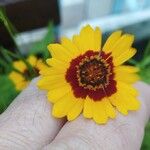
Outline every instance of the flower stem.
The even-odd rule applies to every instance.
[[[2,22],[9,34],[12,39],[14,44],[16,48],[16,52],[18,53],[19,51],[20,53],[19,48],[17,44],[15,39],[15,35],[17,32],[17,31],[8,18],[5,14],[5,12],[4,8],[0,7],[0,22]]]

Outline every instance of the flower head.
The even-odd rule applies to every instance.
[[[134,39],[133,35],[127,34],[122,35],[121,31],[117,31],[111,34],[102,48],[101,47],[102,34],[99,28],[93,29],[90,25],[86,25],[81,31],[79,35],[74,35],[71,41],[67,38],[62,38],[61,44],[50,44],[48,48],[53,58],[48,59],[47,62],[50,67],[40,71],[41,77],[40,81],[38,82],[38,86],[42,89],[48,90],[48,97],[49,101],[53,103],[53,108],[52,112],[53,116],[60,118],[66,116],[68,120],[74,120],[82,111],[85,118],[92,118],[97,123],[101,124],[107,122],[108,118],[116,118],[116,109],[123,114],[126,115],[128,114],[128,110],[137,110],[140,105],[137,96],[138,92],[131,85],[139,79],[139,76],[135,73],[139,70],[136,67],[121,65],[126,61],[132,57],[136,52],[136,48],[132,48],[132,44]]]
[[[13,62],[13,66],[17,71],[18,69],[18,72],[14,71],[13,71],[9,74],[9,78],[12,80],[15,85],[16,89],[20,91],[24,89],[29,83],[32,78],[38,76],[39,74],[40,69],[44,67],[45,68],[46,66],[42,61],[41,59],[38,59],[34,56],[32,55],[27,58],[27,61],[31,66],[34,71],[34,76],[30,74],[29,69],[25,63],[21,60],[15,61]]]

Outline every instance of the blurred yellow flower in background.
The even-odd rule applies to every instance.
[[[12,71],[9,75],[9,77],[13,82],[15,84],[16,90],[19,90],[20,91],[24,89],[29,83],[32,79],[33,78],[39,75],[39,72],[41,69],[46,67],[46,64],[41,60],[43,59],[37,59],[37,57],[36,57],[32,55],[28,57],[26,61],[31,65],[32,69],[34,74],[30,73],[30,71],[26,64],[22,60],[18,60],[13,62],[13,67],[17,70],[18,70],[18,72],[16,71]]]

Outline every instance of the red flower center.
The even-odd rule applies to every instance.
[[[86,96],[88,96],[94,100],[97,101],[97,100],[101,100],[103,97],[110,96],[114,93],[116,92],[116,82],[114,79],[113,65],[112,58],[110,55],[111,54],[106,54],[103,52],[102,51],[99,55],[99,52],[94,52],[90,50],[85,53],[86,54],[81,55],[74,59],[70,62],[70,66],[67,71],[66,74],[66,79],[68,83],[70,83],[71,86],[75,97],[80,98],[86,98]]]
[[[86,57],[83,59],[82,60],[77,67],[77,76],[79,83],[79,85],[85,88],[86,89],[94,90],[102,88],[102,85],[106,86],[108,83],[108,77],[110,73],[110,68],[106,62],[98,56],[96,55],[94,56]]]

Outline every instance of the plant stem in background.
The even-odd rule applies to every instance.
[[[143,58],[148,57],[146,56],[150,56],[150,41],[149,41],[147,46],[144,52]]]
[[[5,56],[5,57],[7,60],[11,58],[7,56],[10,56],[16,59],[18,59],[20,60],[21,59],[26,65],[28,69],[31,76],[32,76],[36,73],[35,72],[33,68],[27,60],[26,62],[26,60],[22,55],[20,52],[19,48],[15,40],[15,36],[16,32],[14,31],[16,31],[12,24],[11,24],[9,20],[5,14],[5,13],[4,9],[0,8],[0,22],[2,22],[10,35],[15,45],[16,49],[16,54],[12,53],[12,52],[7,50],[3,48],[1,48],[2,52]],[[7,54],[9,55],[6,55]]]
[[[0,7],[0,23],[4,23],[3,24],[11,37],[14,43],[17,50],[17,54],[19,51],[20,53],[18,45],[17,44],[15,38],[15,34],[16,36],[17,31],[8,18],[5,13],[5,12],[4,8]]]

